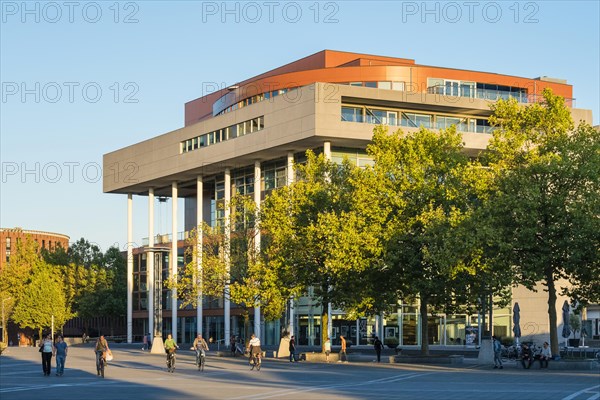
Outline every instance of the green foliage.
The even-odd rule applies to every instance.
[[[370,178],[371,186],[378,187],[378,193],[369,204],[381,214],[380,221],[385,221],[384,229],[381,233],[385,251],[383,257],[386,268],[382,274],[383,287],[405,300],[420,300],[421,310],[425,315],[428,311],[456,312],[461,304],[474,304],[485,288],[481,283],[481,273],[487,269],[477,241],[469,238],[473,233],[470,226],[475,211],[481,202],[480,198],[488,184],[489,175],[477,161],[470,160],[463,151],[462,137],[452,128],[438,133],[423,129],[413,133],[396,132],[389,134],[386,128],[378,127],[374,133],[373,142],[368,147],[369,154],[373,155],[375,162],[373,168],[365,172]],[[422,352],[428,353],[427,326],[425,319],[421,331]]]
[[[103,254],[97,246],[81,238],[66,252],[61,247],[51,251],[42,252],[44,259],[49,263],[55,265],[60,269],[67,303],[77,316],[87,319],[98,316],[111,317],[121,317],[126,315],[127,299],[127,290],[126,261],[120,250],[116,247],[111,247]]]
[[[31,282],[26,287],[14,309],[12,316],[13,321],[23,328],[27,327],[41,331],[41,330],[50,328],[53,315],[55,328],[60,328],[67,320],[73,316],[67,303],[64,292],[64,288],[59,269],[44,262],[40,261],[35,267],[32,272]]]
[[[6,297],[12,297],[15,302],[19,301],[23,293],[25,288],[31,280],[32,271],[41,262],[38,252],[38,244],[28,236],[23,240],[17,240],[11,253],[10,260],[0,272],[0,292]]]
[[[495,178],[486,208],[487,220],[482,223],[491,233],[488,238],[498,252],[494,262],[513,272],[515,282],[531,288],[540,280],[548,292],[548,308],[552,352],[558,352],[557,318],[555,305],[558,291],[583,304],[600,301],[600,132],[582,123],[574,129],[570,113],[563,100],[546,89],[543,103],[520,108],[512,101],[500,101],[493,106],[495,116],[490,120],[499,127],[489,145],[488,159]],[[572,286],[556,287],[557,281],[566,278]]]
[[[574,337],[576,337],[577,332],[580,332],[581,328],[581,317],[580,315],[571,313],[570,315],[569,313],[569,321],[570,327],[573,333]]]
[[[379,250],[376,236],[372,234],[370,219],[359,211],[365,207],[357,203],[355,195],[359,179],[358,170],[346,160],[340,165],[327,160],[322,154],[318,156],[308,150],[306,163],[295,166],[298,178],[296,182],[272,192],[265,200],[261,209],[261,230],[265,235],[264,258],[264,268],[274,271],[271,281],[280,286],[278,294],[281,299],[306,293],[310,290],[322,306],[322,334],[327,335],[327,305],[330,301],[334,306],[349,309],[360,306],[366,308],[374,306],[371,302],[359,303],[362,286],[370,284],[362,278],[380,265],[372,261]]]

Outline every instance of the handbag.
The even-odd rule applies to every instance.
[[[111,351],[108,351],[106,356],[106,360],[108,361],[112,361],[113,360],[113,356]]]

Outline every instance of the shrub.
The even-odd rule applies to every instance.
[[[501,344],[507,347],[512,346],[514,343],[514,339],[510,337],[505,337],[500,339],[501,343]]]
[[[399,342],[397,338],[393,337],[389,337],[384,339],[384,344],[388,346],[390,348],[394,348],[398,346]]]

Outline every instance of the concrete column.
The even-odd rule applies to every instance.
[[[149,251],[146,255],[147,274],[148,304],[148,330],[153,341],[154,333],[154,317],[155,311],[154,306],[155,284],[155,276],[154,253],[155,252]],[[154,188],[150,188],[148,194],[148,248],[151,249],[154,247]]]
[[[327,303],[328,323],[328,328],[327,333],[330,338],[332,334],[332,308],[331,303]],[[326,159],[330,161],[332,157],[331,154],[331,142],[325,140],[324,145],[324,155]]]
[[[254,201],[256,205],[256,212],[258,213],[260,209],[261,201],[261,166],[259,161],[255,161],[254,166]],[[261,333],[261,311],[260,306],[255,306],[254,311],[254,333],[259,339],[263,340]],[[260,232],[258,229],[256,233],[255,246],[255,250],[258,254],[260,252],[261,240]]]
[[[129,193],[127,200],[127,342],[132,343],[132,333],[133,325],[132,316],[133,298],[132,300],[133,286],[133,238],[132,228],[133,223],[132,210],[133,202],[131,193]]]
[[[170,264],[170,270],[171,276],[176,280],[177,272],[178,246],[178,228],[177,224],[178,220],[177,216],[178,188],[177,182],[172,182],[172,242]],[[172,292],[172,336],[175,342],[177,342],[177,289],[173,287]]]
[[[196,211],[197,242],[196,243],[196,256],[198,280],[197,279],[198,287],[197,312],[197,333],[203,334],[203,312],[202,275],[203,271],[202,266],[202,244],[203,234],[202,230],[203,216],[203,178],[200,174],[197,178],[197,188]]]
[[[287,152],[287,185],[291,185],[294,181],[295,176],[294,169],[294,156],[293,152]],[[289,311],[290,309],[289,318],[289,323],[288,330],[290,333],[290,335],[294,335],[295,329],[294,300],[292,296],[289,301]]]
[[[226,272],[227,276],[224,291],[224,344],[227,345],[230,339],[230,299],[229,295],[230,263],[230,232],[231,227],[230,214],[231,188],[231,172],[229,168],[225,168],[224,185],[224,197],[225,204],[224,213],[225,221],[224,225],[225,241],[226,243],[224,251],[226,267]]]
[[[325,140],[323,149],[324,155],[327,160],[331,160],[331,143],[330,141],[326,141]]]

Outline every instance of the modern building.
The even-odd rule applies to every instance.
[[[372,162],[365,150],[377,123],[412,131],[422,127],[440,129],[455,125],[463,134],[466,152],[475,155],[485,149],[492,129],[488,122],[490,103],[500,99],[514,98],[523,105],[537,102],[546,87],[565,98],[575,120],[592,121],[592,111],[574,108],[573,88],[564,80],[545,77],[527,78],[501,74],[421,65],[409,59],[325,50],[216,91],[185,104],[185,123],[183,127],[104,155],[104,192],[127,195],[128,217],[128,242],[132,244],[132,210],[134,197],[148,204],[148,220],[134,222],[148,227],[148,241],[142,249],[129,248],[129,301],[128,330],[129,338],[154,330],[156,302],[154,291],[158,275],[174,275],[174,259],[182,266],[185,235],[201,221],[216,227],[229,217],[228,210],[218,207],[237,193],[252,195],[258,204],[271,191],[294,181],[293,164],[305,160],[305,150],[311,149],[335,161],[347,157],[361,167]],[[163,333],[172,333],[180,341],[188,341],[198,329],[206,336],[227,341],[232,334],[239,335],[239,312],[224,298],[197,309],[177,310],[177,298],[170,292],[162,291]],[[344,334],[354,343],[365,344],[373,331],[386,338],[395,337],[403,345],[418,344],[419,306],[400,303],[397,313],[360,320],[347,320],[342,310],[332,310],[332,338]],[[254,328],[266,343],[277,343],[281,328],[290,326],[301,344],[319,344],[319,310],[310,296],[294,302],[280,322],[263,324],[258,308],[254,314]],[[469,326],[477,326],[477,315],[430,316],[430,338],[434,344],[465,343],[471,336]],[[172,226],[167,236],[160,232],[160,249],[155,232],[155,204],[158,197],[171,199]],[[509,335],[511,331],[511,308],[497,311],[494,317],[494,333]],[[539,332],[548,332],[547,314],[541,311],[531,317]],[[184,212],[184,227],[176,225],[179,212]],[[184,198],[184,210],[177,210],[178,198]],[[161,269],[155,273],[155,262],[161,262]]]
[[[26,239],[33,240],[38,244],[38,249],[54,250],[57,246],[61,246],[66,251],[69,247],[69,236],[63,234],[32,230],[26,230],[16,227],[18,228],[0,228],[0,243],[3,243],[0,247],[0,270],[2,270],[5,264],[9,261],[11,253],[14,249],[15,244],[19,241],[26,240]]]

